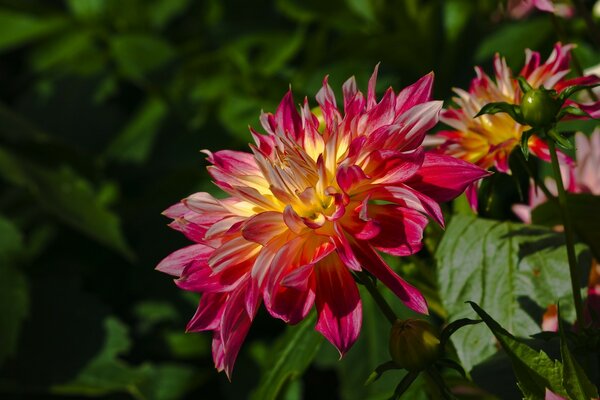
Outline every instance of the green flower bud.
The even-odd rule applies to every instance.
[[[423,370],[437,360],[440,356],[442,351],[437,330],[431,324],[425,320],[419,319],[409,319],[405,320],[396,320],[391,329],[389,345],[389,350],[393,361],[400,367],[415,372]]]
[[[547,127],[552,125],[556,120],[557,114],[560,110],[562,103],[557,97],[555,91],[547,90],[542,88],[531,90],[523,95],[521,105],[521,110],[524,121],[529,125],[535,128],[540,127]]]

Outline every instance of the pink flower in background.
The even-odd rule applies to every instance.
[[[575,135],[576,155],[576,162],[574,166],[565,165],[561,166],[561,174],[563,178],[563,183],[567,191],[573,193],[588,193],[596,195],[600,195],[600,128],[596,128],[589,138],[584,134],[579,132]],[[532,184],[530,187],[529,200],[529,204],[517,204],[512,207],[513,212],[525,223],[531,223],[531,213],[535,207],[547,201],[547,199],[543,192],[537,188]],[[547,177],[545,183],[551,193],[557,195],[556,183],[554,179]]]
[[[544,400],[567,400],[567,399],[563,397],[556,394],[549,389],[546,388],[546,390]]]
[[[563,181],[566,191],[573,193],[588,193],[600,196],[600,128],[596,128],[590,137],[580,132],[575,134],[576,150],[576,161],[574,166],[561,166]],[[585,304],[584,313],[586,324],[592,322],[599,324],[597,320],[600,315],[600,274],[598,262],[594,259],[588,281],[588,293]],[[549,200],[532,182],[529,195],[529,204],[517,204],[512,207],[514,213],[525,223],[531,223],[531,214],[534,208]],[[558,329],[556,305],[550,305],[544,315],[542,325],[543,330],[554,331]],[[551,178],[546,178],[545,183],[551,193],[557,195],[556,182]]]
[[[495,168],[501,173],[510,173],[508,159],[511,152],[519,143],[523,133],[531,128],[516,122],[506,113],[501,113],[473,118],[484,105],[493,102],[507,102],[513,104],[520,104],[522,95],[517,80],[503,58],[496,54],[494,62],[495,79],[490,78],[480,67],[475,67],[476,77],[472,80],[469,90],[453,89],[457,95],[453,100],[457,107],[450,107],[443,110],[441,120],[453,129],[438,132],[435,138],[444,140],[437,148],[438,152],[456,157],[475,164],[485,169]],[[526,50],[526,62],[519,75],[524,77],[533,88],[545,87],[559,92],[569,86],[579,84],[590,84],[600,81],[595,75],[572,79],[564,79],[569,72],[570,52],[573,46],[558,43],[545,63],[542,63],[540,53]],[[529,140],[529,148],[532,154],[546,161],[550,160],[548,146],[534,134]],[[600,116],[600,102],[589,104],[581,104],[568,100],[566,104],[580,107],[595,117]],[[472,207],[476,210],[477,198],[476,183],[467,192]],[[559,153],[562,163],[570,163],[569,158]]]
[[[574,14],[574,8],[570,5],[559,2],[548,0],[508,0],[507,11],[510,16],[515,19],[520,19],[527,16],[536,9],[540,11],[552,13],[563,18],[571,18]]]
[[[208,169],[215,184],[230,196],[220,200],[207,193],[195,193],[164,212],[173,220],[170,226],[186,235],[194,244],[173,253],[158,264],[157,269],[177,277],[176,284],[182,289],[202,293],[198,310],[188,325],[188,331],[213,331],[213,356],[216,367],[230,376],[236,357],[259,307],[263,302],[269,314],[290,324],[298,323],[315,307],[318,315],[316,327],[343,355],[354,343],[360,331],[362,314],[361,302],[352,271],[367,270],[394,292],[406,306],[420,313],[427,313],[427,304],[422,294],[397,275],[383,260],[378,251],[403,257],[421,250],[423,231],[430,218],[443,226],[443,216],[438,203],[456,198],[468,185],[488,174],[479,167],[446,155],[426,153],[421,144],[427,131],[437,123],[442,103],[430,100],[433,74],[427,75],[397,94],[390,88],[378,102],[375,95],[376,69],[370,81],[366,97],[358,89],[352,77],[343,86],[343,113],[326,79],[316,97],[323,118],[321,122],[311,111],[306,98],[299,112],[289,91],[274,114],[263,114],[260,119],[266,135],[252,131],[256,144],[251,146],[252,153],[225,150],[207,154],[211,165]]]

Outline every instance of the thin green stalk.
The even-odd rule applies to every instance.
[[[583,303],[581,293],[579,286],[581,279],[581,274],[577,262],[575,250],[573,228],[567,201],[567,194],[564,187],[557,155],[556,146],[553,140],[549,138],[548,145],[550,152],[554,176],[558,190],[559,208],[564,228],[566,242],[570,276],[572,289],[572,293],[576,311],[577,323],[580,333],[584,328],[583,318]]]
[[[539,177],[532,171],[523,154],[520,150],[516,150],[520,153],[517,157],[525,169],[528,175],[533,179],[536,186],[540,188],[547,198],[551,201],[556,201],[556,197],[549,190],[543,181],[539,179]]]
[[[387,319],[392,325],[397,320],[397,316],[391,307],[379,291],[372,279],[363,272],[355,272],[355,274],[358,278],[360,282],[365,286],[380,309]]]

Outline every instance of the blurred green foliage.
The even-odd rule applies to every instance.
[[[538,15],[523,21],[508,21],[503,15],[501,2],[493,0],[261,0],[252,2],[223,0],[0,0],[0,319],[0,398],[69,398],[85,396],[166,400],[188,398],[274,398],[281,387],[280,398],[375,399],[387,398],[400,376],[383,379],[367,389],[361,384],[385,355],[386,322],[367,298],[364,326],[360,340],[342,361],[332,360],[330,344],[323,343],[308,324],[288,329],[261,312],[238,359],[232,384],[214,371],[210,354],[210,335],[186,335],[183,331],[197,304],[198,296],[180,293],[168,278],[152,270],[160,259],[187,242],[167,227],[161,211],[195,190],[213,191],[199,149],[243,148],[250,140],[247,125],[257,125],[260,109],[273,110],[291,83],[298,103],[303,96],[313,97],[327,73],[337,93],[343,81],[354,74],[363,88],[376,63],[381,62],[379,89],[391,84],[400,89],[432,70],[436,72],[435,97],[449,99],[452,87],[466,87],[476,62],[488,67],[495,51],[504,52],[510,65],[519,65],[527,45],[547,53],[556,39],[547,18]],[[438,319],[445,314],[436,292],[432,256],[426,255],[406,262],[394,262],[429,298]],[[585,44],[585,27],[573,22],[566,27],[586,67],[600,60],[599,54]],[[429,385],[420,379],[414,387],[414,399],[427,394]],[[291,361],[283,369],[272,352]],[[509,205],[493,209],[497,215],[508,215]],[[439,231],[427,238],[431,253]]]

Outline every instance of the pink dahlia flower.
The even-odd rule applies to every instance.
[[[507,11],[510,16],[515,19],[521,19],[527,16],[536,9],[540,11],[552,13],[563,18],[571,18],[574,14],[574,9],[571,5],[559,2],[560,1],[544,0],[508,0]]]
[[[566,165],[561,166],[561,174],[563,178],[563,185],[568,192],[575,193],[588,193],[596,195],[600,195],[600,128],[596,128],[589,138],[584,134],[580,132],[576,133],[575,137],[576,153],[576,160],[575,164],[570,166]],[[529,199],[529,204],[518,204],[513,206],[513,211],[524,223],[531,223],[531,213],[535,207],[546,202],[548,199],[541,190],[539,190],[532,184],[530,188]],[[557,196],[556,182],[551,178],[546,178],[545,183],[551,193]]]
[[[422,294],[396,274],[381,258],[379,251],[398,256],[407,256],[421,250],[423,233],[429,217],[443,226],[443,217],[439,204],[458,196],[468,185],[487,174],[481,168],[446,155],[426,153],[421,145],[426,132],[437,124],[442,102],[430,100],[433,75],[429,74],[397,94],[389,88],[379,102],[375,95],[376,69],[370,81],[366,98],[358,89],[352,77],[343,86],[343,111],[338,107],[335,96],[326,79],[316,97],[322,116],[321,122],[311,110],[306,99],[298,112],[290,90],[284,97],[275,114],[263,114],[260,120],[266,135],[251,130],[256,144],[250,145],[252,153],[225,150],[213,153],[206,151],[214,183],[230,196],[219,200],[207,193],[193,194],[165,211],[165,215],[173,219],[171,227],[184,233],[194,244],[174,252],[158,265],[157,269],[177,277],[176,283],[181,289],[203,293],[197,311],[188,325],[188,331],[213,331],[213,356],[216,367],[230,375],[237,353],[262,302],[271,315],[290,324],[298,323],[315,307],[318,315],[316,327],[343,355],[354,343],[360,331],[362,312],[359,294],[352,272],[366,270],[388,287],[410,308],[421,313],[428,313],[427,304]]]
[[[455,93],[459,96],[452,98],[457,107],[444,109],[440,120],[454,129],[439,132],[435,137],[444,141],[437,147],[438,151],[476,164],[485,169],[495,167],[499,172],[510,173],[508,158],[513,149],[519,144],[521,135],[531,127],[515,122],[507,113],[501,113],[473,118],[485,104],[496,102],[507,102],[513,104],[520,104],[522,94],[516,78],[508,67],[504,59],[497,55],[494,60],[495,79],[490,78],[480,67],[475,67],[476,75],[468,91],[456,88]],[[564,79],[569,72],[570,52],[573,46],[558,43],[545,63],[541,63],[540,53],[526,49],[526,63],[518,75],[525,78],[533,88],[545,87],[559,92],[570,85],[589,84],[600,82],[597,76],[588,76],[572,79]],[[547,145],[534,134],[529,140],[529,148],[532,154],[546,161],[551,161]],[[568,100],[566,104],[579,107],[595,118],[600,116],[600,102],[589,104],[581,104]],[[477,185],[472,185],[467,192],[471,205],[476,209],[476,193]],[[562,163],[570,163],[569,158],[559,153]]]

